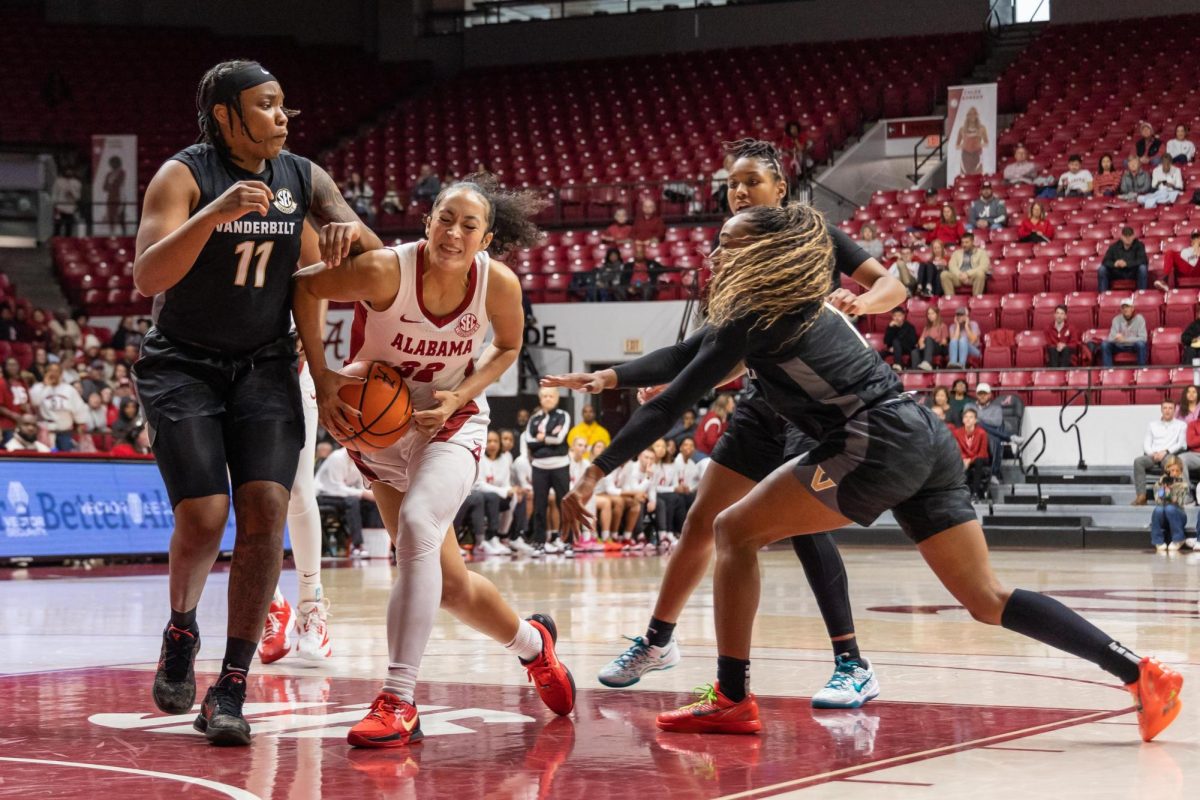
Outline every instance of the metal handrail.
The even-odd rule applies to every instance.
[[[921,176],[921,169],[936,155],[944,160],[944,154],[945,134],[939,134],[937,147],[929,152],[922,160],[919,155],[919,149],[922,143],[926,141],[927,137],[920,138],[914,145],[913,162],[914,160],[914,172],[910,177],[915,185],[919,183]],[[943,129],[946,118],[943,116]]]
[[[1047,508],[1047,501],[1043,494],[1040,473],[1037,463],[1046,450],[1047,438],[1044,428],[1039,426],[1030,435],[1017,449],[1016,456],[1023,474],[1026,478],[1033,477],[1036,486],[1037,498],[1036,509],[1044,512]],[[1036,455],[1034,455],[1029,465],[1025,465],[1023,456],[1025,452],[1039,436],[1041,445]],[[1015,496],[1015,484],[1011,490]]]
[[[1078,424],[1087,414],[1090,408],[1093,370],[1089,369],[1087,373],[1087,386],[1076,390],[1065,400],[1060,408],[1059,419],[1060,428],[1064,434],[1074,431],[1076,438],[1078,457],[1077,470],[1086,470],[1087,466],[1083,457],[1081,432]],[[1078,416],[1068,425],[1064,419],[1065,412],[1081,395],[1083,399],[1083,406]]]

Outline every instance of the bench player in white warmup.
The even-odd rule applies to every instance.
[[[396,546],[397,572],[387,612],[389,666],[383,687],[365,718],[351,729],[347,740],[359,747],[399,747],[423,738],[414,696],[419,665],[440,604],[465,623],[499,641],[522,660],[544,703],[559,715],[571,712],[576,692],[571,675],[555,656],[555,623],[545,614],[520,620],[487,578],[467,570],[459,555],[451,523],[475,481],[490,419],[484,390],[515,362],[522,343],[524,318],[519,281],[511,270],[488,256],[537,242],[540,235],[532,219],[544,203],[533,194],[502,192],[491,175],[477,175],[447,187],[439,195],[426,222],[426,240],[381,251],[333,269],[318,264],[298,272],[293,300],[297,326],[309,357],[322,424],[342,439],[353,434],[354,409],[340,400],[337,389],[353,380],[327,367],[322,348],[323,325],[320,304],[323,299],[357,303],[351,341],[351,361],[384,361],[396,367],[407,382],[416,409],[410,429],[393,445],[375,453],[351,453],[372,487],[382,516]],[[495,333],[491,344],[483,344],[490,325]]]

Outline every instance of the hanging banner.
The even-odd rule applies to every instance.
[[[946,130],[947,183],[951,185],[959,175],[991,174],[996,171],[997,84],[991,83],[948,87]]]
[[[137,137],[133,135],[92,135],[92,212],[93,234],[97,236],[134,236],[137,225]]]

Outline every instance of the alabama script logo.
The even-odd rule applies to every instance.
[[[468,313],[460,317],[454,330],[457,335],[465,338],[474,335],[479,328],[480,323],[475,314]]]
[[[360,721],[371,704],[344,704],[325,702],[247,702],[244,706],[244,713],[255,734],[291,738],[323,739],[328,738],[345,740],[352,726]],[[420,717],[422,730],[427,737],[478,733],[475,727],[457,723],[470,720],[478,724],[528,724],[536,721],[533,717],[511,712],[477,707],[461,708],[423,704]],[[156,734],[180,734],[202,736],[192,726],[198,706],[189,714],[165,716],[140,712],[128,713],[102,713],[89,716],[89,723],[102,727],[123,730],[141,730]]]

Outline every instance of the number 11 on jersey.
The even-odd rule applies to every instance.
[[[274,241],[266,241],[259,243],[252,241],[245,241],[236,247],[235,251],[240,257],[234,281],[234,286],[245,286],[247,282],[250,262],[253,257],[257,255],[257,261],[255,265],[254,288],[262,288],[265,283],[267,265],[274,245]]]

